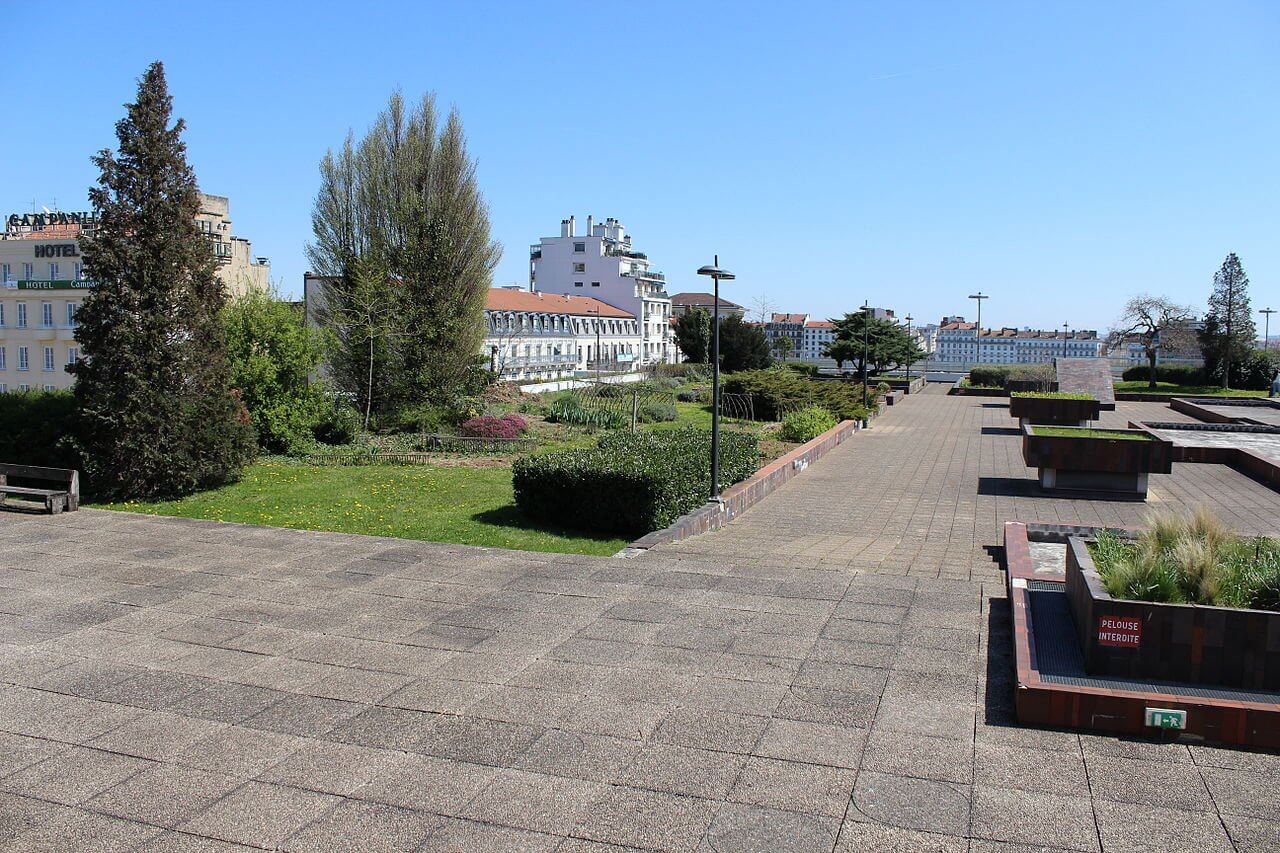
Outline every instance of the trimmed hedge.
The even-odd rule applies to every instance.
[[[1053,391],[1015,391],[1010,394],[1011,398],[1053,399],[1070,400],[1092,400],[1096,399],[1092,395],[1084,393]]]
[[[1046,385],[1053,382],[1056,372],[1053,366],[1049,364],[1040,365],[992,365],[975,367],[970,370],[968,378],[970,386],[1006,388],[1011,379],[1026,382],[1038,382]]]
[[[75,397],[71,391],[0,393],[0,462],[63,468],[82,468],[78,456],[68,443],[76,411]]]
[[[750,395],[753,401],[753,411],[757,420],[778,421],[788,412],[816,405],[827,410],[839,420],[857,420],[867,417],[869,411],[862,406],[862,387],[860,383],[851,383],[808,379],[790,370],[763,369],[735,373],[727,376],[723,386],[723,393]],[[878,394],[873,387],[868,394],[868,402],[874,407]]]
[[[690,428],[656,432],[616,432],[601,437],[597,448],[523,457],[513,463],[513,481],[516,505],[530,519],[575,526],[584,529],[635,536],[666,527],[681,516],[705,504],[710,490],[710,431]],[[750,477],[758,466],[758,443],[754,435],[722,430],[720,444],[721,488]]]
[[[1199,385],[1208,384],[1203,368],[1187,365],[1156,365],[1156,378],[1158,382],[1168,382],[1176,384],[1193,385]],[[1149,381],[1149,365],[1143,364],[1127,368],[1122,372],[1122,381]]]

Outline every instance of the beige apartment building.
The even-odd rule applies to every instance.
[[[73,378],[64,368],[80,356],[75,337],[75,313],[93,283],[85,279],[79,238],[95,234],[98,222],[92,212],[47,212],[7,215],[0,238],[0,393],[70,388]],[[268,287],[270,267],[267,258],[253,258],[249,240],[232,235],[228,198],[201,194],[201,210],[195,221],[210,240],[219,261],[218,274],[230,295]]]

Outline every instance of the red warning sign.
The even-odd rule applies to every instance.
[[[1141,619],[1137,618],[1110,616],[1099,616],[1097,622],[1097,642],[1101,645],[1132,648],[1139,648],[1141,643],[1142,624]]]

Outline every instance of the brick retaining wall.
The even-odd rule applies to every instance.
[[[724,490],[721,495],[722,503],[709,502],[698,509],[679,518],[667,528],[652,532],[632,542],[627,550],[645,550],[663,544],[667,544],[719,528],[750,508],[840,444],[847,440],[861,428],[857,421],[846,420],[794,450],[762,467],[751,477]]]

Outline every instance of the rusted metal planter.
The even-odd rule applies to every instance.
[[[1095,399],[1076,399],[1010,396],[1010,414],[1022,423],[1076,426],[1083,426],[1099,417],[1100,403]]]
[[[1030,467],[1037,468],[1041,487],[1052,491],[1098,493],[1103,495],[1146,500],[1149,473],[1171,473],[1173,446],[1171,442],[1140,429],[1106,431],[1132,433],[1143,437],[1138,440],[1099,437],[1036,435],[1032,425],[1024,423],[1022,427],[1024,461]]]
[[[1177,682],[1273,692],[1280,691],[1280,612],[1181,604],[1132,601],[1112,598],[1107,592],[1090,554],[1084,538],[1070,537],[1067,548],[1066,591],[1084,657],[1085,670],[1091,675],[1159,682]]]

